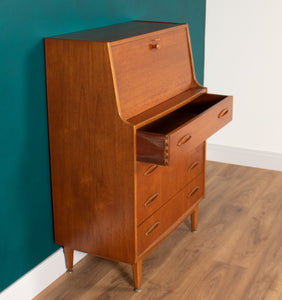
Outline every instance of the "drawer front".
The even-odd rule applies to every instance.
[[[187,209],[191,208],[198,200],[204,196],[204,173],[202,173],[196,177],[189,185],[189,190],[187,195],[186,196],[187,201],[186,206],[187,204]]]
[[[164,198],[169,199],[201,173],[204,172],[204,158],[205,147],[203,142],[195,148],[180,155],[176,155],[172,157],[171,162],[169,166],[160,166],[163,168],[161,180],[161,191]]]
[[[112,58],[115,74],[116,84],[118,92],[121,110],[124,118],[128,119],[158,104],[167,99],[188,89],[192,86],[193,78],[193,72],[188,44],[188,38],[186,26],[179,26],[172,29],[154,33],[143,38],[118,45],[112,47]]]
[[[200,173],[204,172],[205,154],[205,143],[203,143],[199,145],[188,154],[189,158],[189,162],[188,166],[186,170],[188,178],[189,182],[190,181],[197,177]]]
[[[137,223],[139,224],[149,216],[161,206],[163,201],[161,190],[161,181],[163,166],[156,165],[152,164],[137,162]]]
[[[203,181],[204,183],[203,173],[195,179],[163,206],[158,210],[149,218],[139,226],[137,231],[138,237],[138,254],[141,255],[144,251],[148,250],[159,242],[167,236],[178,224],[185,213],[199,200],[203,197],[204,192]]]
[[[204,154],[205,148],[204,144],[200,144],[200,145],[188,153],[184,156],[172,161],[171,165],[167,166],[161,166],[138,162],[137,166],[137,223],[140,224],[171,198],[186,185],[197,176],[204,171]],[[152,173],[146,176],[147,170],[154,169]],[[155,170],[155,166],[158,166]]]
[[[160,190],[160,184],[163,171],[163,166],[160,166],[156,164],[152,164],[137,162],[137,194],[138,198],[142,201],[143,199],[145,203],[145,201],[150,194],[157,192]]]
[[[140,169],[137,176],[137,224],[139,224],[149,217],[158,209],[163,205],[179,191],[189,182],[188,178],[189,174],[188,170],[189,164],[189,155],[187,155],[186,160],[182,160],[176,161],[169,166],[158,166],[158,171],[150,176],[145,176],[143,170],[148,167],[155,166],[151,164],[139,163]]]
[[[232,111],[233,97],[225,97],[225,98],[205,111],[200,114],[189,122],[178,128],[169,134],[169,156],[172,157],[182,155],[204,141],[213,134],[225,125],[232,120]]]

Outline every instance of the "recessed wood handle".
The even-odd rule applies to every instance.
[[[145,233],[146,236],[148,236],[159,226],[160,222],[158,221],[148,229]]]
[[[181,146],[188,142],[191,138],[192,136],[188,134],[184,136],[178,141],[177,146]]]
[[[156,39],[152,41],[151,46],[150,44],[151,49],[156,49],[156,50],[160,49],[160,44],[159,43],[160,39]]]
[[[188,170],[189,171],[191,171],[198,166],[199,162],[200,161],[195,161],[195,163],[194,161]]]
[[[154,165],[150,165],[152,166],[148,167],[144,173],[144,176],[147,176],[151,174],[157,169],[158,165],[156,164]]]
[[[222,118],[223,117],[229,112],[229,109],[226,108],[224,109],[218,114],[218,118]]]
[[[187,197],[189,198],[193,196],[199,189],[199,186],[194,187],[193,189]]]
[[[143,204],[146,206],[147,206],[153,202],[159,195],[159,193],[156,193],[152,195],[146,200],[147,201]]]
[[[152,49],[160,49],[160,45],[156,43],[157,44],[153,44],[151,45]]]

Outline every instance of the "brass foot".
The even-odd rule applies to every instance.
[[[134,288],[134,292],[138,293],[142,291],[142,289],[140,288]]]
[[[192,229],[191,232],[197,232],[197,230]]]
[[[73,273],[73,269],[67,269],[66,272],[69,273]]]

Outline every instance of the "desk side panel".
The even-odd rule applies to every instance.
[[[46,70],[50,153],[53,211],[55,242],[62,245],[99,256],[129,263],[134,263],[136,259],[134,192],[134,128],[120,119],[117,108],[107,44],[94,42],[53,39],[45,39]]]

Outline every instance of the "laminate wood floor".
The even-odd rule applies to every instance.
[[[131,266],[126,264],[106,260],[88,255],[76,265],[72,274],[64,274],[34,299],[37,300],[53,300],[64,299],[68,300],[119,299],[147,299],[220,300],[256,300],[260,299],[275,300],[282,300],[282,172],[278,172],[266,170],[212,162],[207,162],[206,193],[206,199],[200,204],[198,232],[190,233],[190,220],[186,221],[143,261],[143,268],[142,293],[134,293]]]

